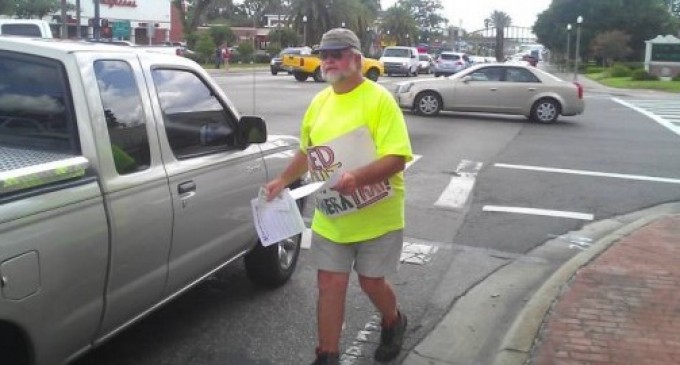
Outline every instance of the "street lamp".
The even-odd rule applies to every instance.
[[[567,30],[567,38],[566,57],[566,63],[565,67],[568,73],[569,67],[570,47],[570,34],[572,29],[572,25],[569,23],[566,28]]]
[[[307,17],[305,14],[302,18],[303,26],[303,46],[306,46],[307,44],[307,30],[306,25],[307,21]]]
[[[579,16],[577,19],[577,28],[576,49],[575,56],[574,77],[574,81],[578,81],[578,69],[580,57],[580,53],[579,51],[580,45],[580,41],[581,25],[583,21],[583,17]]]

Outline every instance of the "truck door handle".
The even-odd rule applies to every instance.
[[[180,183],[178,186],[178,193],[181,195],[192,192],[196,192],[196,186],[195,182],[191,181],[187,181],[187,182]]]
[[[497,88],[490,88],[490,91],[497,91]]]
[[[527,90],[532,92],[536,90],[536,88],[527,88],[529,89]]]

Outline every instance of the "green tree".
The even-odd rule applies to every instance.
[[[419,35],[421,39],[426,39],[429,37],[440,37],[448,22],[448,20],[440,13],[443,9],[442,0],[399,0],[399,4],[410,11],[419,29]]]
[[[61,0],[16,0],[14,1],[8,1],[9,6],[4,6],[11,9],[9,15],[13,15],[19,18],[29,19],[32,18],[42,18],[61,9]],[[4,7],[0,3],[0,8]]]
[[[190,2],[184,2],[181,0],[172,0],[172,4],[177,8],[183,25],[184,33],[187,43],[188,48],[193,49],[199,37],[196,33],[197,28],[202,22],[206,11],[214,0],[194,0]],[[186,8],[181,5],[184,3],[189,4]]]
[[[10,16],[14,14],[14,10],[15,2],[11,0],[0,0],[0,14],[3,15],[10,15]]]
[[[651,39],[660,34],[672,34],[677,32],[679,20],[670,14],[664,0],[599,0],[595,1],[577,0],[553,0],[549,7],[539,15],[532,29],[541,43],[551,50],[564,53],[566,49],[566,26],[569,22],[576,29],[576,20],[578,16],[582,16],[584,20],[581,26],[581,45],[589,45],[597,35],[607,31],[624,30],[631,35],[630,46],[632,50],[630,57],[640,60],[643,56],[645,48],[645,41]],[[581,57],[586,59],[591,50],[588,46],[581,48]]]
[[[202,32],[198,37],[196,45],[196,52],[202,56],[205,63],[209,63],[212,62],[215,54],[216,46],[212,38],[208,33]]]
[[[397,45],[406,45],[409,39],[414,39],[418,31],[418,27],[416,22],[409,10],[404,7],[397,4],[387,9],[383,17],[382,30],[383,35],[388,42],[396,41]]]
[[[378,10],[377,1],[373,0],[293,0],[291,7],[291,22],[295,30],[301,34],[306,34],[307,44],[318,44],[324,32],[332,28],[341,27],[343,22],[346,28],[353,30],[360,37],[365,34],[367,27],[372,24],[377,15]],[[302,21],[306,18],[306,22]]]
[[[269,40],[272,42],[277,43],[279,47],[283,48],[292,46],[296,46],[299,42],[298,35],[296,31],[292,29],[287,27],[272,30],[269,34]]]
[[[505,43],[504,45],[505,28],[511,26],[511,17],[507,13],[500,11],[494,11],[489,17],[489,25],[496,27],[495,46],[495,56],[498,62],[503,61],[505,57],[504,52]]]
[[[226,26],[214,26],[209,28],[209,33],[215,45],[220,46],[226,43],[231,45],[235,41],[236,37],[230,27]]]
[[[618,30],[604,32],[598,35],[593,40],[591,46],[594,56],[603,58],[604,66],[610,66],[613,61],[622,60],[632,52],[631,48],[629,46],[631,36]]]
[[[251,60],[255,52],[254,45],[250,42],[243,42],[238,45],[237,50],[239,57],[240,60],[247,62]]]

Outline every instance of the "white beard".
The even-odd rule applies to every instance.
[[[356,72],[358,72],[358,68],[355,62],[351,62],[347,70],[341,71],[337,71],[327,72],[322,69],[322,76],[324,80],[331,84],[337,83],[346,79]]]

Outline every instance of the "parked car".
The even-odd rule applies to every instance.
[[[427,54],[422,54],[422,53],[417,57],[419,57],[419,61],[418,72],[428,74],[432,73],[434,66],[434,61],[431,55]]]
[[[463,53],[451,52],[442,52],[437,59],[435,64],[434,73],[435,77],[444,76],[449,76],[461,71],[469,67],[470,65],[470,60],[467,54]]]
[[[394,74],[404,75],[408,77],[411,76],[417,76],[419,67],[418,51],[417,48],[411,47],[395,46],[385,47],[380,61],[384,64],[385,71],[389,77]]]
[[[284,67],[283,63],[283,59],[285,55],[290,55],[311,54],[311,47],[291,47],[283,50],[275,57],[272,58],[270,62],[270,70],[272,75],[276,75],[280,72],[287,72],[288,74],[292,74],[292,69],[289,67]]]
[[[279,175],[299,146],[296,137],[267,135],[265,122],[259,117],[241,116],[222,90],[201,66],[188,59],[141,51],[134,48],[73,41],[48,42],[20,37],[0,37],[0,81],[4,102],[0,104],[0,360],[3,365],[59,365],[68,363],[184,292],[223,267],[244,257],[247,276],[257,283],[269,287],[283,285],[294,272],[300,250],[300,235],[265,248],[259,244],[251,213],[251,202],[268,177]]]
[[[51,29],[48,22],[42,20],[32,19],[0,19],[0,35],[22,36],[26,37],[47,38],[52,38],[53,36]]]
[[[473,56],[469,56],[470,61],[471,65],[476,65],[481,64],[488,63],[488,62],[487,58],[481,56],[477,56],[471,55]]]
[[[396,96],[400,106],[414,111],[422,115],[429,116],[437,115],[441,111],[479,112],[523,115],[538,122],[549,123],[556,121],[559,115],[570,116],[581,114],[584,110],[583,89],[579,84],[565,81],[536,68],[518,65],[492,64],[472,67],[448,78],[399,83]]]

